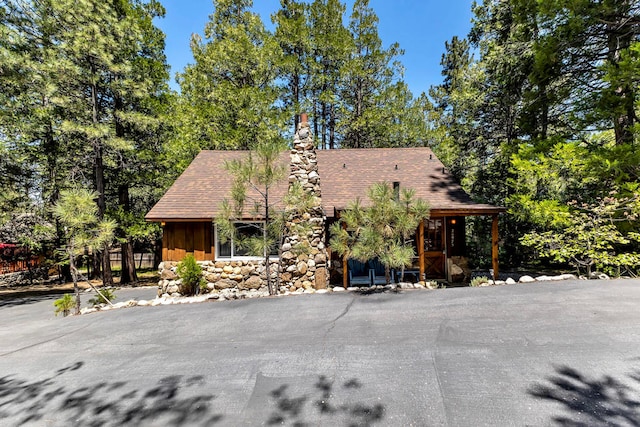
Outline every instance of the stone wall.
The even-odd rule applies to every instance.
[[[238,260],[234,261],[199,261],[198,264],[202,267],[203,276],[206,281],[206,292],[219,292],[230,295],[234,294],[239,297],[268,295],[268,291],[266,279],[266,272],[264,260]],[[164,261],[159,266],[160,279],[159,283],[158,296],[166,295],[178,297],[180,280],[176,273],[178,262],[172,261]],[[271,277],[274,282],[277,278],[278,261],[271,263]]]
[[[0,275],[0,287],[7,287],[26,286],[44,281],[48,279],[48,268],[44,267],[41,267],[30,270]]]
[[[326,219],[321,204],[321,192],[320,177],[318,173],[317,156],[307,116],[303,114],[297,129],[291,154],[289,183],[290,187],[298,183],[311,201],[310,205],[304,210],[300,210],[298,206],[287,206],[284,242],[282,248],[282,285],[286,290],[307,289],[325,289],[328,284],[327,255],[325,244],[325,223]]]

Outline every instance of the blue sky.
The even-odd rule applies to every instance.
[[[392,42],[398,42],[405,53],[400,59],[405,68],[405,80],[415,96],[427,91],[431,85],[440,83],[442,79],[440,61],[444,48],[444,43],[456,35],[463,37],[467,35],[471,25],[471,8],[472,0],[371,0],[370,5],[375,11],[379,18],[378,30],[384,46],[388,47]],[[166,10],[166,18],[157,21],[157,25],[166,33],[166,51],[168,63],[171,65],[172,87],[178,89],[174,79],[175,73],[181,71],[186,64],[193,62],[189,44],[192,33],[203,33],[204,26],[213,10],[213,3],[209,0],[162,0]],[[280,0],[254,0],[253,10],[261,15],[267,28],[274,29],[269,16],[280,8]],[[347,17],[349,17],[354,0],[343,1],[347,6]]]

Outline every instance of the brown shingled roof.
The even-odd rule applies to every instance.
[[[332,217],[338,211],[345,208],[349,202],[359,197],[366,203],[366,191],[373,183],[385,181],[390,183],[399,182],[401,187],[408,187],[416,189],[416,196],[429,202],[433,215],[479,215],[503,212],[504,208],[473,202],[470,197],[445,170],[443,165],[429,148],[413,148],[343,149],[317,151],[323,206],[327,216]],[[202,151],[146,216],[150,221],[210,220],[218,214],[223,198],[229,198],[232,178],[224,168],[224,161],[241,158],[247,155],[247,151]],[[281,199],[287,187],[287,179],[272,190],[273,200]],[[283,164],[288,164],[290,155],[287,151],[281,157]]]

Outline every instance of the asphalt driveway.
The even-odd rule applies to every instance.
[[[29,425],[46,426],[195,425],[380,426],[640,425],[640,280],[606,281],[572,281],[366,295],[343,293],[123,309],[69,318],[54,317],[52,299],[0,304],[0,426]],[[120,299],[129,297],[126,290],[119,291]]]

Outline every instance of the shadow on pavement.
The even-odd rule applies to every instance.
[[[131,381],[105,380],[88,386],[78,385],[87,369],[84,362],[78,362],[56,371],[45,379],[37,380],[28,380],[9,375],[0,378],[0,419],[15,425],[79,425],[95,427],[138,425],[212,426],[222,422],[231,422],[211,407],[216,396],[202,391],[211,389],[202,376],[187,376],[175,375],[161,378],[155,386],[148,389],[138,389]],[[319,419],[328,425],[371,426],[384,420],[385,408],[382,404],[365,404],[354,397],[362,391],[363,384],[356,378],[338,384],[321,374],[315,381],[301,383],[306,392],[293,392],[298,387],[282,384],[263,396],[258,404],[262,409],[242,425],[289,425],[298,427],[316,425]]]
[[[54,300],[67,293],[73,293],[73,291],[65,290],[42,290],[40,291],[18,291],[8,294],[0,295],[0,307],[24,305],[31,304],[47,300]]]
[[[617,426],[628,425],[640,425],[640,371],[635,371],[624,379],[617,379],[607,375],[597,378],[590,377],[570,367],[562,366],[555,368],[555,374],[547,378],[546,383],[538,383],[529,388],[528,393],[534,397],[561,403],[564,407],[566,414],[555,416],[552,420],[558,425],[566,426],[611,425]]]
[[[212,395],[185,395],[184,391],[192,387],[201,387],[205,384],[203,378],[198,376],[184,377],[179,375],[162,378],[155,387],[147,390],[137,390],[125,381],[105,381],[84,387],[75,387],[71,378],[65,376],[70,372],[80,370],[85,363],[80,362],[56,371],[51,377],[38,381],[29,381],[16,378],[10,375],[0,378],[0,419],[10,420],[17,425],[30,424],[47,424],[53,421],[55,425],[82,425],[95,427],[129,425],[136,425],[153,422],[158,425],[214,425],[222,419],[222,415],[211,413],[210,402],[216,398]]]
[[[308,410],[314,411],[313,418],[321,417],[325,421],[333,420],[335,425],[342,425],[337,420],[343,420],[349,427],[364,426],[370,426],[384,418],[385,409],[382,404],[369,405],[359,402],[349,402],[345,396],[341,396],[341,390],[346,394],[351,394],[353,390],[360,389],[363,385],[356,379],[351,379],[335,388],[333,381],[321,375],[314,385],[313,392],[299,396],[293,396],[289,391],[289,386],[284,384],[272,391],[269,396],[273,399],[274,408],[265,425],[290,425],[299,427],[313,425],[317,423],[307,423],[304,419],[304,413]]]

